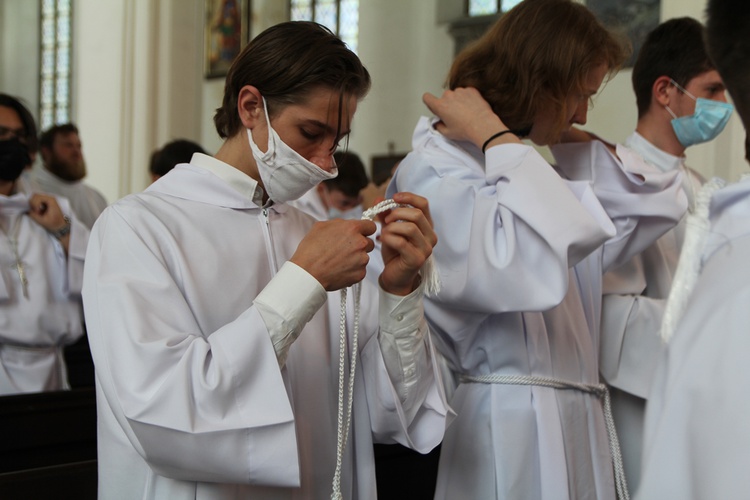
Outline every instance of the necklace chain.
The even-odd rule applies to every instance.
[[[24,298],[28,299],[28,281],[24,264],[21,258],[18,246],[19,242],[20,225],[23,215],[19,215],[10,234],[1,223],[0,225],[0,229],[7,239],[15,261],[12,266],[17,272],[22,289]]]

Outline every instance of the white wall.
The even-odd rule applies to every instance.
[[[39,81],[40,7],[39,2],[26,0],[0,0],[0,92],[19,97],[32,112],[38,109],[39,103]]]
[[[73,116],[79,127],[88,166],[88,182],[100,189],[110,202],[132,192],[141,190],[148,185],[147,167],[151,151],[169,140],[180,137],[198,140],[201,128],[201,91],[202,17],[201,2],[172,0],[76,0],[74,4],[74,68],[76,79]]]
[[[423,93],[428,91],[439,95],[453,56],[453,42],[447,31],[447,26],[437,24],[437,0],[423,0],[419,2],[404,2],[400,0],[381,0],[377,2],[361,1],[360,6],[360,26],[359,55],[372,76],[372,87],[370,93],[361,104],[356,115],[348,149],[359,154],[367,165],[372,155],[380,155],[388,153],[389,142],[393,144],[394,152],[408,152],[411,148],[412,133],[419,116],[429,114],[421,99]]]

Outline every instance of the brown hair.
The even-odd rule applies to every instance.
[[[313,22],[293,21],[279,24],[267,29],[250,42],[234,60],[227,75],[222,106],[216,110],[214,121],[218,134],[223,138],[232,137],[243,128],[237,109],[237,102],[240,90],[247,85],[254,85],[266,100],[270,116],[274,116],[283,106],[302,103],[314,89],[324,87],[339,92],[339,114],[343,112],[341,105],[346,94],[362,99],[370,89],[370,76],[357,56],[343,42],[324,26]]]
[[[448,77],[448,88],[475,87],[508,127],[523,135],[527,135],[538,112],[546,108],[556,116],[560,133],[565,126],[567,97],[574,93],[583,91],[588,73],[602,63],[606,64],[611,76],[625,60],[629,52],[627,45],[607,30],[587,8],[569,0],[524,0],[501,17],[485,34],[456,57]]]

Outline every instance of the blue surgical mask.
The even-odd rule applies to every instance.
[[[672,79],[673,84],[686,95],[696,101],[695,110],[691,116],[678,117],[668,106],[664,106],[672,117],[671,124],[678,140],[683,146],[687,147],[712,140],[720,134],[730,118],[734,108],[732,104],[704,98],[696,98],[678,84]]]

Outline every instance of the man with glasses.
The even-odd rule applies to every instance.
[[[0,93],[0,319],[0,395],[69,389],[66,365],[63,356],[63,346],[74,342],[83,335],[83,318],[80,295],[85,252],[90,232],[72,215],[67,200],[40,193],[30,194],[19,188],[19,178],[23,170],[30,165],[29,144],[36,145],[36,129],[32,115],[16,98]]]

